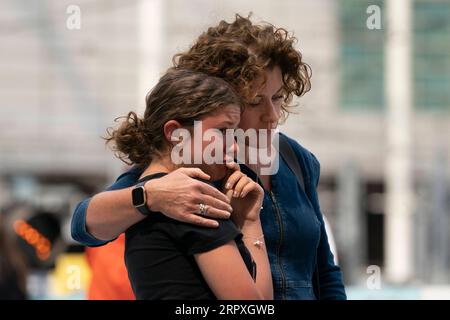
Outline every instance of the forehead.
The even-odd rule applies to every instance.
[[[241,109],[238,105],[233,104],[229,104],[220,108],[214,112],[209,115],[205,116],[204,121],[213,124],[218,124],[224,122],[234,123],[238,123],[240,121]]]
[[[254,85],[253,83],[252,87],[255,91],[256,89],[258,94],[265,93],[274,93],[280,89],[283,85],[282,76],[281,70],[279,66],[275,66],[271,69],[267,69],[264,71],[265,79],[262,76],[254,80]]]

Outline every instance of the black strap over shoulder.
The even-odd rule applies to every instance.
[[[305,190],[305,185],[302,170],[296,155],[294,151],[289,143],[287,139],[284,135],[279,134],[279,152],[282,157],[286,162],[288,166],[293,172],[297,179],[304,192]]]

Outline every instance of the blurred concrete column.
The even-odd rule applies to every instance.
[[[418,187],[416,200],[417,204],[413,211],[414,212],[413,227],[412,227],[414,236],[413,241],[415,250],[414,250],[415,272],[414,270],[415,278],[424,282],[430,282],[431,274],[431,270],[429,262],[431,258],[429,247],[430,247],[430,233],[431,225],[430,221],[431,213],[431,192],[430,181],[425,177],[420,180]]]
[[[385,170],[386,188],[386,200],[385,251],[386,255],[385,268],[386,280],[395,283],[407,282],[411,278],[413,271],[413,244],[411,236],[413,201],[413,190],[411,150],[411,115],[413,106],[411,94],[411,84],[412,80],[411,67],[411,34],[412,26],[411,19],[412,1],[408,0],[385,1],[386,6],[387,22],[385,52],[385,91],[387,104],[386,121],[386,132],[387,144]]]
[[[145,99],[146,95],[159,80],[161,70],[168,65],[169,60],[163,63],[162,60],[165,30],[165,21],[164,12],[165,0],[141,0],[138,6],[139,60],[138,70],[139,82],[137,101],[138,111],[141,115],[145,110]]]
[[[361,184],[358,170],[353,162],[347,162],[343,168],[339,171],[337,194],[338,198],[337,221],[337,243],[339,250],[339,259],[344,271],[346,284],[359,284],[365,271],[367,244],[366,220],[362,211],[361,200]]]
[[[431,244],[429,248],[430,252],[430,260],[428,260],[428,264],[431,270],[431,280],[433,283],[440,284],[448,282],[450,279],[449,275],[450,261],[450,252],[449,248],[450,242],[450,238],[449,234],[450,228],[450,222],[449,211],[447,200],[448,195],[447,186],[447,178],[446,167],[448,163],[445,149],[441,149],[436,152],[436,156],[433,175],[430,175],[432,179],[431,184],[431,188],[432,192],[431,197],[431,230],[430,234]]]
[[[417,204],[415,209],[414,230],[415,255],[414,259],[416,268],[415,273],[415,278],[418,278],[427,283],[442,284],[450,281],[450,250],[448,249],[450,245],[450,224],[449,189],[447,183],[448,160],[446,146],[436,148],[435,157],[433,165],[420,180]]]

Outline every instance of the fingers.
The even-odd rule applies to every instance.
[[[260,188],[260,186],[258,184],[254,183],[248,183],[242,188],[241,195],[242,198],[246,197],[248,193],[254,191],[258,191],[258,193],[263,193],[263,189],[259,190]]]
[[[230,217],[230,213],[232,212],[232,208],[229,204],[208,195],[203,195],[201,202],[207,206],[206,216],[215,218],[226,219]]]
[[[217,209],[213,207],[208,207],[208,209],[205,215],[206,216],[210,218],[219,219],[229,219],[231,215],[229,211],[221,210]]]
[[[231,206],[229,206],[229,201],[227,197],[224,194],[214,187],[206,183],[202,182],[199,181],[197,185],[197,186],[201,193],[208,196],[212,197],[226,204],[231,208]]]
[[[185,214],[180,220],[180,221],[200,226],[206,227],[217,228],[219,225],[218,221],[205,218],[194,213],[189,213],[191,214]]]
[[[228,189],[232,189],[234,188],[236,183],[243,177],[246,176],[245,174],[240,171],[235,171],[229,176],[225,185],[225,188]]]
[[[234,161],[230,161],[232,162],[226,162],[226,167],[231,170],[236,171],[240,171],[240,167],[239,164]]]
[[[238,181],[234,189],[234,193],[233,194],[234,197],[243,197],[242,192],[242,191],[244,187],[245,186],[252,183],[253,181],[249,178],[246,176],[244,176]]]
[[[199,182],[198,184],[201,194],[195,197],[193,205],[197,205],[200,203],[204,203],[208,209],[205,216],[216,218],[223,219],[228,219],[230,216],[233,209],[230,203],[230,199],[224,194],[215,188],[203,182]]]
[[[187,175],[193,178],[198,178],[206,180],[210,180],[210,176],[200,169],[198,168],[182,168],[178,170],[181,170]]]
[[[169,217],[179,221],[200,226],[213,228],[217,228],[219,225],[218,221],[209,218],[229,219],[231,213],[226,210],[221,210],[211,206],[209,203],[213,203],[215,205],[223,206],[220,201],[209,196],[205,196],[200,194],[199,196],[190,198],[185,202],[180,203],[174,210]],[[200,203],[204,203],[206,205],[206,209],[203,215],[200,215]],[[225,202],[224,206],[229,206]]]
[[[219,222],[208,218],[225,219],[230,218],[232,207],[227,203],[208,195],[203,194],[198,197],[193,197],[188,207],[192,210],[192,213],[185,213],[180,216],[179,220],[188,223],[201,226],[215,228],[219,226]],[[202,203],[206,205],[206,209],[204,215],[199,215],[199,204]]]
[[[233,189],[225,189],[225,191],[224,191],[227,198],[230,203],[231,203],[231,201],[233,197]]]

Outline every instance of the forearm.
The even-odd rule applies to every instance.
[[[132,206],[131,193],[132,188],[128,188],[119,190],[102,192],[94,196],[91,200],[87,209],[86,216],[86,227],[90,234],[101,240],[110,240],[117,237],[131,226],[145,218],[145,216],[140,213]]]
[[[250,223],[244,223],[241,230],[243,234],[243,241],[250,252],[257,266],[256,286],[264,298],[264,299],[273,300],[273,289],[271,271],[262,229],[259,218],[258,220]]]

